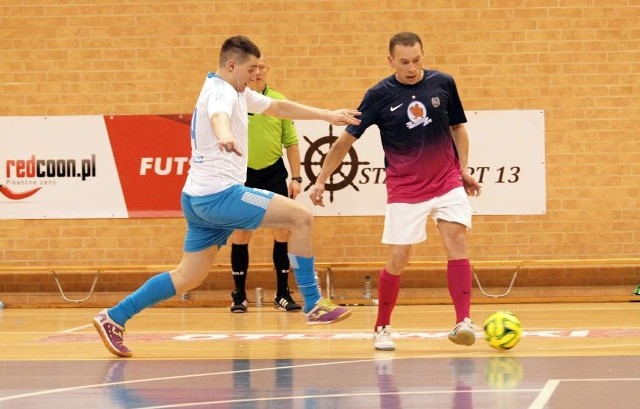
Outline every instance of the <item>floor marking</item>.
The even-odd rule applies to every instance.
[[[614,381],[618,382],[619,381],[640,381],[640,378],[575,378],[573,379],[562,379],[563,382],[595,382]]]
[[[136,380],[102,383],[46,390],[1,397],[0,402],[60,393],[97,388],[101,388],[122,385],[122,386],[155,382],[208,377],[241,373],[253,373],[287,369],[306,368],[323,366],[338,365],[391,360],[451,358],[462,357],[483,358],[476,355],[473,350],[468,352],[432,354],[422,356],[406,357],[396,357],[392,356],[381,358],[382,354],[375,358],[355,359],[340,361],[321,362],[297,365],[277,366],[236,371],[224,371],[140,379]],[[547,381],[543,389],[515,389],[507,391],[501,390],[473,390],[472,393],[487,393],[524,392],[539,393],[529,409],[543,409],[553,394],[560,382],[565,382],[640,381],[640,378],[635,378],[593,379],[570,378],[560,380],[554,379]],[[224,401],[217,401],[194,403],[186,403],[177,405],[145,407],[139,409],[155,409],[194,406],[201,406],[209,404],[219,404],[231,402],[248,402],[252,400],[226,400]],[[308,395],[303,398],[327,398],[347,396],[366,396],[371,395],[378,396],[390,393],[388,392],[377,393]],[[410,391],[406,392],[398,392],[399,395],[433,394],[453,393],[452,391]],[[301,395],[294,397],[255,398],[253,401],[266,401],[288,399],[302,399]],[[170,361],[176,359],[153,359]],[[88,361],[96,361],[94,358]],[[517,355],[514,359],[520,358]]]
[[[529,409],[544,409],[555,390],[561,382],[605,382],[612,381],[617,382],[624,381],[622,382],[631,381],[640,381],[640,378],[583,378],[585,379],[577,378],[570,379],[554,380],[555,379],[548,380],[534,401],[529,407]]]
[[[244,373],[261,372],[277,370],[288,369],[334,365],[348,364],[371,361],[376,361],[377,359],[356,359],[352,360],[316,363],[275,367],[260,368],[238,371],[228,371],[193,374],[142,379],[127,381],[93,384],[70,387],[44,390],[40,391],[0,397],[0,402],[5,401],[59,393],[79,390],[118,385],[126,385],[169,380],[198,378],[210,376],[227,375],[237,373]]]
[[[268,332],[256,331],[205,331],[199,332],[193,331],[136,331],[128,335],[128,340],[134,342],[218,342],[282,340],[293,341],[315,341],[319,340],[346,341],[371,340],[371,331],[346,330],[322,331],[289,330]],[[640,328],[615,328],[601,329],[595,328],[583,330],[523,330],[523,339],[577,339],[608,338],[622,340],[634,339],[640,338]],[[86,325],[52,333],[44,332],[5,332],[15,334],[25,334],[42,335],[30,341],[34,343],[61,343],[92,342],[96,339],[94,330],[83,331],[92,327],[92,323]],[[392,334],[392,339],[406,341],[430,341],[446,339],[448,335],[448,330],[420,331],[395,330]],[[483,332],[475,331],[477,339],[483,339]]]
[[[276,370],[304,368],[334,365],[338,365],[368,362],[383,361],[390,358],[376,358],[356,359],[345,361],[335,361],[295,365],[269,367],[252,369],[237,371],[228,371],[181,375],[153,378],[149,378],[126,381],[103,383],[84,385],[79,386],[45,390],[21,394],[0,397],[0,402],[5,401],[68,392],[96,388],[123,385],[127,385],[182,379],[199,378],[203,377],[243,373],[263,372]],[[391,358],[395,360],[423,358],[441,358],[464,357],[467,355],[459,352],[449,354],[427,355],[421,357],[413,357]],[[170,361],[175,359],[166,359]]]
[[[560,382],[559,380],[555,380],[551,379],[552,380],[548,380],[534,401],[529,407],[529,409],[542,409],[546,406],[548,402],[555,390],[558,386]]]
[[[59,332],[62,333],[69,333],[74,332],[78,330],[83,330],[87,328],[89,328],[93,326],[93,324],[87,324],[85,325],[73,328],[72,328],[65,330]]]
[[[134,409],[165,409],[189,407],[205,406],[234,403],[269,402],[289,400],[314,399],[337,398],[363,397],[372,396],[391,396],[432,395],[453,394],[464,393],[459,391],[453,391],[442,390],[438,391],[424,391],[372,392],[350,393],[340,393],[321,395],[299,395],[287,397],[260,398],[252,399],[238,399],[232,400],[210,401],[154,406],[138,407]],[[507,391],[499,390],[479,390],[467,391],[463,392],[476,394],[485,393],[502,393],[507,392],[511,393],[522,392],[538,392],[538,389],[512,389]]]

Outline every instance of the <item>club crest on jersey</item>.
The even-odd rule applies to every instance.
[[[432,122],[431,118],[427,117],[427,110],[425,106],[419,101],[414,101],[407,107],[407,114],[410,120],[406,124],[409,129],[412,129],[420,125],[425,126]]]
[[[434,97],[430,99],[432,100],[431,101],[432,105],[434,108],[438,108],[440,105],[440,101],[439,97]]]

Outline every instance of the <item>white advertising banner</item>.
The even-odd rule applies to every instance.
[[[544,112],[540,110],[516,110],[512,111],[466,111],[470,146],[469,170],[481,184],[483,189],[480,197],[470,198],[475,215],[508,215],[543,214],[546,210],[545,148],[545,133]],[[344,127],[333,127],[321,121],[295,121],[300,142],[303,182],[303,191],[298,199],[310,207],[317,216],[347,216],[384,215],[386,202],[384,159],[378,127],[370,127],[354,145],[326,185],[324,200],[325,207],[313,206],[308,194],[333,140],[339,136]]]
[[[53,116],[49,117],[5,117],[0,119],[0,162],[4,166],[0,171],[0,188],[3,193],[0,197],[0,217],[4,219],[17,218],[39,219],[56,218],[84,218],[127,217],[127,212],[103,116]]]
[[[188,171],[190,150],[189,139],[190,115],[131,115],[35,117],[0,117],[0,219],[179,217],[181,213],[179,197]],[[483,186],[482,196],[470,199],[476,215],[496,215],[541,214],[546,212],[544,111],[467,111],[470,146],[469,170]],[[326,185],[325,207],[312,206],[308,195],[331,144],[343,129],[320,121],[296,121],[302,165],[303,191],[298,199],[309,207],[317,216],[341,216],[384,215],[386,202],[384,159],[377,127],[372,127],[357,141]]]
[[[514,110],[512,111],[474,111],[466,113],[468,121],[466,125],[470,140],[469,172],[482,184],[483,191],[480,197],[472,198],[471,202],[475,214],[484,215],[525,215],[544,214],[546,210],[546,187],[545,132],[544,110]]]

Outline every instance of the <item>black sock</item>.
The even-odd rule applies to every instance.
[[[288,254],[288,242],[282,242],[274,241],[273,252],[273,261],[276,272],[277,282],[277,296],[284,296],[288,290],[288,276],[290,265]]]
[[[243,294],[246,294],[245,286],[247,273],[249,262],[248,244],[232,244],[231,251],[231,261],[232,273],[235,284],[235,289]]]

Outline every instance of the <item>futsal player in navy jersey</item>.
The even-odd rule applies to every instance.
[[[427,240],[426,227],[428,215],[435,220],[447,253],[447,280],[456,315],[455,325],[448,338],[456,344],[471,345],[476,341],[470,314],[472,273],[466,249],[466,230],[471,227],[472,210],[467,196],[478,196],[481,191],[480,184],[467,172],[468,150],[468,135],[464,126],[466,119],[454,79],[448,74],[423,68],[424,55],[422,42],[417,34],[402,31],[390,39],[388,63],[395,73],[381,81],[367,91],[358,109],[361,113],[360,124],[347,126],[330,149],[309,196],[315,205],[324,206],[323,195],[327,179],[340,164],[354,142],[372,125],[378,126],[385,158],[387,202],[382,242],[389,245],[388,258],[378,280],[378,312],[374,330],[374,347],[378,350],[396,350],[390,331],[391,315],[397,301],[401,275],[409,261],[413,245]]]

